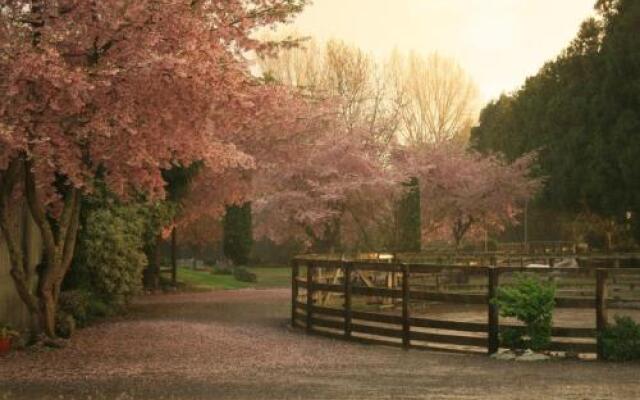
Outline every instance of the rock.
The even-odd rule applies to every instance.
[[[526,268],[550,268],[550,265],[544,264],[540,264],[532,263],[534,264],[530,264],[526,265]]]
[[[578,268],[578,264],[575,258],[566,258],[568,259],[564,259],[561,261],[556,263],[554,267],[561,268]]]
[[[507,361],[516,359],[516,354],[512,351],[503,349],[498,351],[498,353],[491,354],[491,358],[498,360],[503,360]]]
[[[523,354],[515,358],[516,361],[530,362],[541,361],[545,361],[550,359],[550,357],[544,354],[538,353],[536,353],[530,350],[526,350]]]

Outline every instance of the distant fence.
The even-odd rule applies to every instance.
[[[530,241],[526,242],[494,242],[490,245],[486,242],[471,242],[457,248],[446,242],[439,242],[427,243],[422,245],[422,251],[426,252],[441,251],[444,249],[472,252],[483,251],[491,251],[503,253],[534,254],[553,253],[558,254],[562,253],[565,254],[576,253],[587,254],[593,252],[586,244],[569,241]]]
[[[434,250],[418,253],[399,253],[391,255],[393,261],[407,263],[420,263],[446,265],[468,265],[517,266],[524,267],[529,264],[545,264],[551,266],[570,260],[575,260],[577,265],[581,267],[636,267],[640,266],[640,253],[600,253],[594,252],[587,254],[570,252],[560,249],[547,248],[543,251],[535,252],[520,252],[498,251],[477,252],[451,251]],[[362,259],[359,255],[353,259]]]
[[[500,331],[519,325],[514,321],[500,322],[498,307],[489,300],[495,297],[500,284],[512,281],[514,273],[521,272],[547,275],[558,282],[556,309],[574,309],[566,315],[583,315],[586,320],[579,321],[581,326],[554,326],[549,351],[604,356],[599,334],[606,326],[608,309],[640,305],[640,300],[634,297],[640,287],[640,268],[534,268],[427,264],[354,260],[324,260],[313,257],[299,257],[292,260],[292,303],[291,322],[294,327],[301,327],[311,333],[363,342],[400,346],[406,348],[427,348],[454,351],[496,353],[500,347]],[[470,314],[471,318],[455,321],[440,312],[440,318],[430,318],[429,311],[449,304],[460,315]],[[364,298],[380,300],[377,310],[371,310]],[[333,296],[339,299],[333,307],[328,299]],[[355,307],[353,299],[357,297],[361,298]],[[608,288],[614,289],[614,295],[608,294]],[[472,306],[476,312],[466,312]]]

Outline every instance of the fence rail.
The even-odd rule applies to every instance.
[[[304,328],[309,333],[342,338],[368,343],[379,343],[407,348],[437,348],[443,350],[496,353],[500,347],[500,333],[519,325],[501,323],[498,308],[490,299],[495,299],[503,274],[525,271],[533,273],[540,273],[560,270],[545,268],[525,268],[376,262],[368,261],[328,260],[297,258],[292,261],[292,299],[291,320],[294,327]],[[603,358],[603,349],[599,334],[607,327],[607,309],[613,305],[618,305],[625,300],[607,298],[607,283],[610,277],[610,268],[589,269],[595,272],[595,276],[587,275],[579,268],[566,268],[563,273],[593,280],[590,284],[596,288],[591,297],[578,297],[560,296],[556,298],[556,308],[594,309],[594,328],[568,327],[557,326],[552,328],[552,341],[548,349],[552,351],[596,354],[598,358]],[[483,293],[445,293],[434,290],[417,290],[410,285],[415,275],[456,271],[483,277],[487,283]],[[477,305],[486,307],[486,322],[465,322],[426,318],[422,315],[412,315],[410,303],[419,302]],[[402,306],[399,314],[356,310],[353,306],[353,296],[365,296],[392,299],[396,306]],[[397,285],[389,287],[374,287],[354,284],[354,278],[364,271],[389,274]],[[341,308],[324,307],[316,300],[330,294],[340,296],[344,300]],[[317,272],[324,268],[332,268],[340,271],[339,277],[328,283],[318,281]],[[640,279],[640,269],[618,268],[620,272],[629,273]],[[305,277],[300,274],[301,266],[307,267]],[[471,286],[477,289],[482,285]]]

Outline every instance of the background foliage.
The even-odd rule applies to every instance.
[[[251,249],[253,244],[252,229],[251,203],[247,202],[242,205],[231,205],[226,208],[226,212],[223,223],[224,231],[223,247],[225,256],[232,260],[235,266],[248,264]]]
[[[546,64],[536,75],[529,78],[521,89],[512,94],[503,96],[486,106],[481,113],[479,126],[471,132],[472,147],[483,152],[500,151],[512,160],[533,150],[539,150],[538,175],[547,177],[547,184],[535,207],[550,209],[561,215],[567,214],[594,213],[610,219],[624,228],[633,230],[636,238],[640,238],[640,186],[636,185],[640,177],[640,65],[640,43],[637,38],[640,21],[640,3],[633,0],[599,0],[596,5],[597,16],[584,22],[578,35],[566,50],[554,60]]]

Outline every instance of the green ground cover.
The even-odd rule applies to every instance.
[[[212,274],[210,268],[203,270],[195,270],[187,268],[178,268],[178,281],[187,287],[196,290],[220,290],[239,289],[252,287],[259,288],[267,288],[290,287],[291,269],[285,266],[261,266],[259,267],[250,267],[247,269],[257,275],[257,283],[240,282],[231,275],[220,275]]]

